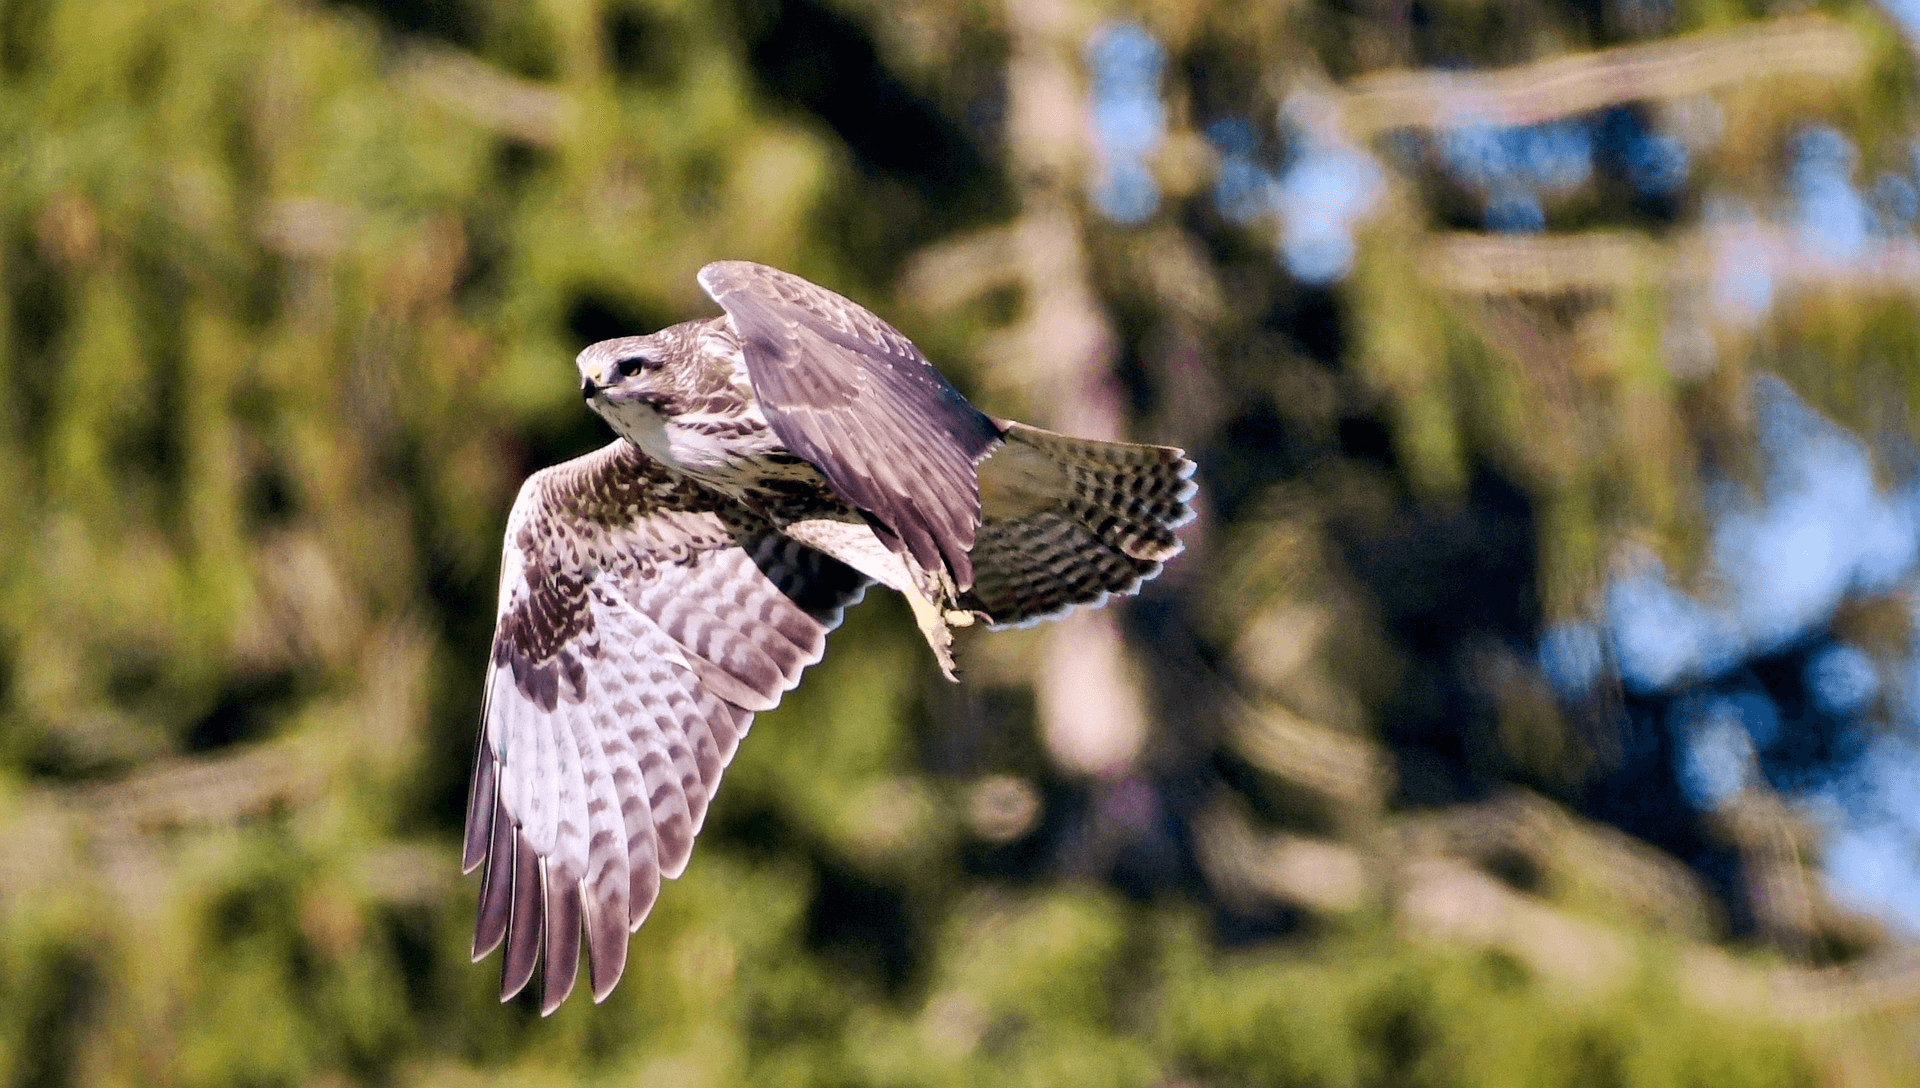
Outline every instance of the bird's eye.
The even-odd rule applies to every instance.
[[[630,378],[639,374],[650,367],[652,361],[643,356],[629,356],[621,359],[616,363],[616,368],[620,376]]]

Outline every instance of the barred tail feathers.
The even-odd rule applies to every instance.
[[[983,519],[972,552],[976,581],[959,600],[960,607],[983,613],[992,626],[1024,625],[1060,614],[1077,605],[1099,605],[1111,594],[1131,594],[1182,548],[1173,530],[1190,519],[1194,463],[1172,447],[1096,441],[1065,436],[1018,423],[1005,423],[1005,440],[979,467]]]

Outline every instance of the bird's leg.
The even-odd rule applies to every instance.
[[[951,610],[943,611],[914,585],[902,590],[913,612],[916,622],[934,655],[946,680],[957,682],[958,678],[952,653],[952,635],[948,618],[954,614]]]

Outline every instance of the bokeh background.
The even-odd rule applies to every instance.
[[[1719,1087],[1920,1085],[1920,241],[1920,9],[1910,0],[1173,0],[1138,6],[1045,0],[0,0],[0,1085],[1037,1085]],[[1204,487],[1184,555],[1136,600],[1035,630],[963,637],[964,685],[942,683],[900,603],[873,595],[834,637],[828,657],[741,748],[685,878],[667,888],[608,1003],[497,1003],[497,962],[468,962],[476,882],[457,873],[457,845],[506,511],[524,474],[607,440],[579,403],[570,358],[586,342],[711,313],[692,273],[716,257],[751,257],[810,276],[887,314],[987,410],[1079,433],[1182,444]]]

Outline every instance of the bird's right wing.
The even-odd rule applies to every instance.
[[[1001,439],[1000,428],[963,398],[904,335],[862,306],[793,274],[745,261],[719,261],[703,267],[697,279],[724,311],[739,339],[752,387],[771,428],[790,451],[818,467],[836,493],[866,514],[877,536],[893,550],[908,552],[924,571],[948,570],[958,588],[973,583],[971,551],[980,517],[976,465]]]
[[[605,998],[624,969],[628,935],[646,917],[665,878],[681,874],[719,778],[756,711],[771,709],[823,653],[825,637],[870,583],[864,575],[783,535],[731,501],[669,472],[623,440],[528,479],[513,508],[505,542],[499,611],[467,819],[463,864],[467,872],[486,862],[474,943],[475,960],[504,943],[502,1000],[522,990],[542,963],[542,1013],[555,1010],[574,986],[583,927],[596,1002]]]

